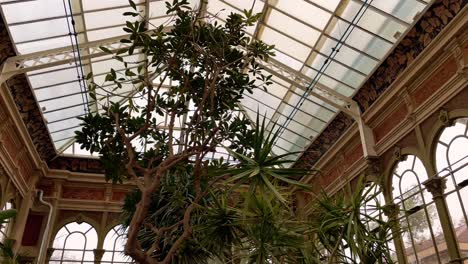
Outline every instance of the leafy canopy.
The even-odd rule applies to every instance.
[[[111,69],[101,84],[90,73],[87,77],[90,96],[101,109],[82,118],[82,130],[76,132],[76,138],[81,147],[93,152],[98,152],[108,180],[117,183],[129,180],[139,188],[127,196],[122,220],[128,228],[128,239],[125,252],[140,263],[206,263],[210,259],[224,260],[233,258],[233,249],[252,253],[252,261],[268,261],[281,257],[298,246],[284,246],[284,238],[290,237],[301,238],[300,234],[292,235],[284,223],[294,219],[290,206],[290,194],[282,190],[290,184],[301,185],[292,179],[304,171],[281,168],[288,162],[287,155],[273,156],[272,149],[278,134],[258,117],[254,125],[243,113],[239,105],[245,93],[252,93],[254,89],[266,89],[271,83],[271,76],[264,73],[260,63],[273,55],[273,47],[248,36],[244,28],[252,25],[261,15],[246,11],[242,14],[230,14],[224,24],[205,22],[214,19],[203,13],[203,5],[199,10],[193,11],[186,0],[166,2],[169,19],[166,25],[154,26],[140,14],[136,5],[130,1],[133,11],[125,13],[129,20],[123,30],[130,35],[120,41],[125,47],[115,51],[101,46],[102,51],[112,55],[122,66],[118,69]],[[236,162],[228,163],[225,159],[214,154],[225,148]],[[268,234],[263,232],[264,228],[272,228]],[[248,191],[244,192],[244,186],[249,186]]]

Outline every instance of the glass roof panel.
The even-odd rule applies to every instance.
[[[275,10],[271,10],[268,16],[268,21],[266,22],[270,27],[274,28],[287,35],[307,45],[314,45],[320,36],[320,31],[314,29],[302,23],[295,20],[291,19],[287,16]]]
[[[314,27],[318,30],[323,30],[331,17],[332,14],[328,11],[320,8],[306,1],[297,1],[297,3],[293,4],[286,0],[281,0],[274,4],[275,11],[280,12],[284,14],[289,16],[288,20],[294,21],[296,19],[310,25]],[[330,0],[326,2],[331,2]]]
[[[399,18],[409,23],[413,22],[415,16],[423,10],[425,6],[424,4],[416,0],[398,0],[393,1],[383,0],[374,0],[371,5],[376,7],[383,11]]]
[[[270,28],[264,28],[262,32],[262,40],[269,44],[273,44],[274,42],[276,48],[281,51],[299,60],[303,60],[307,57],[311,50],[311,49],[304,45],[276,31]]]
[[[391,49],[407,31],[417,14],[423,12],[429,5],[419,0],[372,0],[368,6],[365,0],[297,0],[293,2],[286,0],[208,0],[207,13],[216,17],[207,17],[207,23],[222,23],[231,12],[240,12],[253,6],[253,13],[265,11],[261,21],[247,29],[248,34],[269,44],[275,45],[276,58],[262,65],[274,75],[272,79],[274,83],[267,91],[258,90],[251,94],[246,94],[242,102],[243,109],[250,118],[255,120],[257,110],[269,120],[268,129],[281,129],[280,137],[275,147],[275,155],[291,151],[303,151],[321,132],[339,111],[340,103],[320,99],[316,92],[323,95],[320,89],[330,89],[346,97],[354,95],[363,83],[382,61]],[[38,70],[27,74],[40,106],[57,149],[76,154],[84,154],[88,152],[78,150],[72,140],[74,130],[79,129],[79,121],[75,118],[89,112],[102,111],[102,105],[112,101],[122,101],[125,95],[133,94],[133,86],[128,84],[116,94],[110,90],[110,85],[104,82],[106,73],[113,67],[116,71],[123,68],[123,64],[114,60],[108,55],[90,59],[81,58],[91,50],[83,49],[78,53],[76,48],[89,42],[127,35],[121,28],[129,17],[123,17],[122,12],[131,11],[127,0],[109,0],[105,1],[87,0],[37,0],[1,3],[1,9],[16,49],[19,53],[24,54],[61,47],[70,47],[72,63]],[[165,3],[161,0],[135,0],[142,17],[150,18],[149,29],[160,25],[171,26],[165,11]],[[104,84],[97,91],[98,102],[89,101],[83,79],[91,70],[94,74],[94,82]],[[136,62],[144,58],[137,53],[124,59]],[[211,157],[229,156],[221,147]],[[189,1],[193,7],[199,7],[200,1]],[[181,118],[175,126],[183,126]]]

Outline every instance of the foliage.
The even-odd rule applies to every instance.
[[[148,32],[149,21],[145,21],[138,12],[135,3],[129,1],[135,11],[123,15],[142,19],[126,23],[125,31],[131,35],[121,43],[129,45],[115,53],[104,47],[100,48],[123,64],[124,70],[111,69],[102,84],[92,81],[92,74],[88,75],[90,97],[103,107],[104,111],[82,117],[83,129],[76,132],[76,138],[81,147],[99,154],[108,179],[117,184],[129,179],[139,188],[126,198],[124,220],[129,229],[126,253],[141,263],[205,263],[208,258],[227,259],[232,253],[231,247],[237,246],[241,251],[245,245],[258,246],[258,259],[273,258],[279,246],[277,241],[267,248],[268,239],[277,239],[273,232],[284,232],[283,227],[272,230],[271,237],[256,241],[251,238],[260,233],[250,217],[246,218],[240,205],[230,205],[232,195],[237,194],[243,185],[251,185],[249,195],[245,206],[262,217],[278,215],[277,210],[289,210],[287,199],[280,192],[280,184],[299,184],[291,178],[305,172],[280,168],[286,161],[287,155],[273,157],[271,151],[277,134],[267,133],[264,121],[253,126],[250,120],[243,115],[239,105],[244,93],[252,93],[253,89],[267,89],[271,76],[263,73],[259,60],[267,60],[272,54],[272,47],[245,34],[245,28],[253,24],[260,16],[249,11],[239,14],[230,14],[224,25],[204,22],[207,18],[202,11],[192,11],[186,0],[176,0],[166,4],[172,25],[170,29],[160,26]],[[223,147],[238,161],[229,165],[223,158],[205,159]],[[131,87],[131,91],[119,101],[114,99]],[[136,54],[139,59],[133,62],[129,57]],[[273,193],[280,203],[270,197],[268,192]],[[265,209],[272,210],[268,215]]]
[[[18,263],[18,257],[14,255],[13,248],[13,240],[6,238],[0,246],[0,255],[2,258],[2,264],[13,264]],[[15,217],[17,213],[16,209],[9,209],[1,211],[0,212],[0,225],[3,225],[2,226],[7,223],[13,218]]]
[[[381,193],[378,185],[374,184],[367,186],[361,178],[352,192],[331,197],[324,193],[322,198],[318,199],[316,204],[313,225],[313,232],[316,236],[316,245],[315,249],[316,255],[323,259],[328,258],[329,262],[334,261],[340,263],[392,263],[391,250],[387,243],[391,238],[391,229],[394,223],[383,218],[383,205],[380,204],[378,197]]]
[[[212,18],[203,13],[203,6],[197,11],[191,10],[186,0],[175,0],[166,4],[170,27],[158,26],[149,31],[150,22],[144,20],[134,3],[129,1],[134,11],[123,14],[136,19],[126,23],[124,30],[130,36],[120,41],[128,46],[114,52],[105,47],[100,48],[122,64],[123,70],[110,69],[103,84],[94,82],[90,73],[87,77],[91,98],[104,109],[82,117],[82,130],[76,132],[76,138],[81,147],[93,152],[98,152],[106,173],[106,179],[116,184],[128,180],[138,188],[126,197],[122,221],[129,231],[125,252],[139,263],[208,263],[215,260],[224,263],[245,260],[249,263],[318,263],[317,248],[306,242],[314,231],[327,250],[343,239],[355,239],[366,247],[362,249],[348,244],[360,259],[365,260],[385,256],[379,249],[383,229],[373,232],[365,231],[357,207],[364,203],[362,191],[354,196],[351,203],[346,200],[333,200],[327,197],[320,204],[318,212],[327,224],[313,229],[308,221],[299,221],[293,211],[293,194],[289,192],[291,184],[304,189],[308,187],[294,180],[308,172],[287,168],[289,154],[274,156],[271,151],[278,136],[275,126],[257,117],[253,124],[243,113],[239,106],[244,93],[251,93],[255,89],[267,89],[271,76],[264,73],[259,63],[273,55],[271,46],[249,37],[244,30],[261,16],[250,11],[239,14],[229,14],[225,24],[205,23]],[[232,164],[213,154],[225,148],[236,161]]]

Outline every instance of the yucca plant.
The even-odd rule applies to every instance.
[[[316,253],[324,259],[328,259],[328,263],[392,263],[391,252],[388,242],[391,238],[391,233],[392,223],[383,218],[383,207],[378,197],[381,193],[377,184],[373,183],[366,183],[361,177],[358,182],[353,191],[338,194],[332,197],[325,193],[319,198],[315,202],[314,220],[312,221],[313,231],[316,236]]]
[[[226,183],[235,182],[237,187],[243,184],[249,184],[249,193],[264,192],[270,192],[280,201],[286,206],[287,202],[284,196],[279,192],[279,185],[288,186],[296,186],[309,190],[309,186],[294,179],[310,172],[302,169],[288,168],[287,165],[295,161],[288,158],[295,152],[286,153],[281,155],[272,155],[273,151],[273,147],[279,136],[280,129],[275,130],[275,124],[269,131],[266,129],[265,118],[261,120],[259,114],[257,114],[252,142],[252,150],[250,155],[244,155],[227,148],[228,152],[240,163],[227,171],[234,176],[228,179]]]
[[[18,259],[14,252],[13,251],[13,241],[7,238],[6,237],[2,243],[0,243],[0,255],[2,258],[2,264],[14,264],[18,263]],[[0,211],[0,225],[3,226],[16,216],[18,210],[14,209],[8,209],[6,210]]]

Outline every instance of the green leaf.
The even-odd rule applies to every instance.
[[[279,201],[285,205],[287,205],[286,199],[281,195],[277,189],[263,173],[260,174],[263,180],[263,181],[267,187],[271,190],[273,194]]]
[[[129,0],[129,3],[131,7],[135,10],[137,10],[136,4],[133,2],[135,1]]]
[[[106,53],[110,54],[114,53],[112,51],[107,48],[103,46],[100,46],[99,48]]]
[[[85,78],[87,80],[91,79],[93,75],[92,71],[88,73]]]

